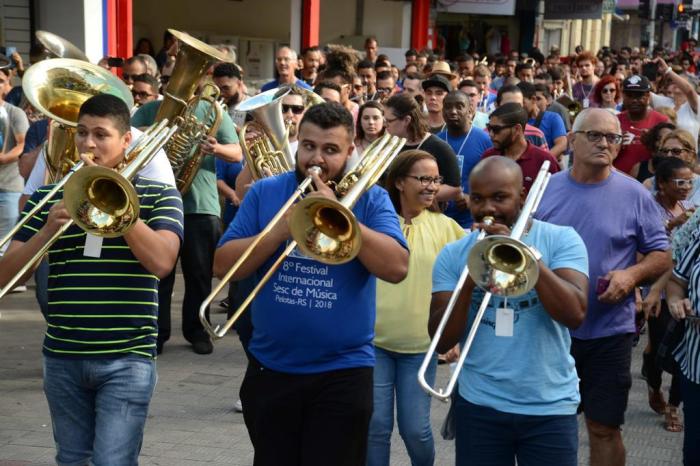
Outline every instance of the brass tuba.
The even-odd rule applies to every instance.
[[[213,136],[218,129],[225,111],[222,104],[218,101],[219,91],[213,83],[205,85],[215,88],[195,96],[198,84],[210,66],[217,62],[229,62],[227,55],[186,33],[171,29],[167,30],[179,41],[179,48],[173,72],[164,91],[164,97],[155,119],[156,123],[166,118],[181,128],[166,144],[165,149],[176,177],[177,189],[184,194],[188,190],[205,155],[200,148],[201,140],[207,136]],[[204,121],[199,121],[195,116],[195,112],[200,104],[208,103],[209,112]]]
[[[24,94],[30,104],[44,115],[51,119],[46,143],[44,147],[44,153],[50,182],[55,182],[64,177],[79,159],[74,140],[80,106],[88,99],[96,94],[109,93],[122,99],[129,108],[133,107],[133,98],[129,89],[121,80],[105,69],[81,60],[65,58],[58,58],[38,62],[27,69],[23,77],[22,86]]]
[[[244,157],[254,180],[264,178],[267,173],[274,176],[291,170],[295,164],[295,156],[291,151],[288,138],[289,125],[284,120],[282,110],[282,99],[291,92],[292,88],[279,87],[259,94],[244,101],[236,107],[237,111],[249,113],[254,120],[244,124],[239,133],[239,139]],[[305,108],[325,102],[322,98],[312,91],[298,86],[293,86],[294,92],[301,95],[305,103]],[[248,141],[246,136],[251,127],[256,135]]]
[[[62,37],[47,31],[37,30],[35,36],[44,48],[49,58],[69,58],[89,62],[91,62],[84,52],[72,43]]]

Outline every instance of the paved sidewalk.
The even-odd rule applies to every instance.
[[[193,353],[179,334],[179,320],[183,289],[182,276],[178,275],[173,303],[173,337],[158,360],[159,379],[149,413],[140,465],[194,466],[252,465],[252,449],[241,415],[233,410],[245,368],[245,357],[235,335],[216,344],[213,355],[201,356]],[[41,360],[41,346],[44,324],[31,290],[25,293],[12,295],[0,302],[0,466],[41,466],[53,464],[54,452],[49,413],[42,389]],[[645,382],[639,378],[643,340],[635,352],[633,368],[634,380],[624,433],[629,466],[680,465],[682,457],[682,434],[674,434],[663,431],[660,418],[647,407]],[[437,454],[436,465],[450,465],[454,463],[454,444],[439,438],[439,428],[448,406],[433,400],[432,415]],[[392,465],[411,465],[401,441],[396,432],[392,446]],[[587,464],[588,451],[586,435],[583,429],[580,438],[580,464]],[[444,384],[448,369],[440,365],[437,378]],[[217,323],[225,317],[221,314],[212,314]]]

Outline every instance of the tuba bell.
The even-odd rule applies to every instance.
[[[113,94],[123,100],[129,108],[133,107],[133,98],[129,89],[121,80],[105,69],[81,60],[65,58],[57,58],[38,62],[27,69],[23,77],[22,86],[25,97],[32,106],[51,120],[44,152],[50,183],[55,182],[64,177],[79,159],[74,140],[80,107],[86,100],[95,95],[105,93]]]
[[[189,188],[205,155],[200,148],[200,142],[204,137],[215,134],[221,122],[224,111],[223,105],[218,101],[219,91],[214,84],[206,84],[217,89],[204,90],[196,97],[195,93],[199,82],[211,65],[219,61],[226,62],[230,61],[226,54],[184,32],[171,29],[167,30],[178,40],[179,48],[173,72],[164,91],[164,97],[155,119],[156,123],[166,118],[179,126],[179,131],[166,143],[165,150],[174,172],[178,190],[184,194]],[[193,114],[202,102],[208,102],[209,112],[204,121],[199,121]]]
[[[50,32],[41,30],[37,30],[35,34],[36,37],[46,51],[46,55],[50,58],[69,58],[89,62],[89,59],[82,50],[69,41],[60,36]]]

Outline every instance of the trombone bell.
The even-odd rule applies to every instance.
[[[506,297],[523,295],[536,285],[539,275],[538,260],[527,245],[520,241],[507,236],[495,235],[486,237],[474,245],[468,259],[469,272],[478,287],[498,296]]]

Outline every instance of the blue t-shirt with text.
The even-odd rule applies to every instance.
[[[503,307],[504,298],[492,297],[481,321],[472,346],[458,381],[460,396],[472,403],[509,413],[532,415],[575,415],[580,400],[575,362],[569,351],[571,342],[568,328],[553,319],[540,302],[534,288],[524,295],[507,299],[506,307],[514,310],[513,336],[495,336],[496,309]],[[523,238],[523,242],[538,249],[542,255],[541,262],[552,270],[572,269],[587,275],[588,265],[586,250],[582,240],[573,229],[534,220],[528,234]],[[450,292],[454,290],[472,247],[476,242],[478,232],[473,232],[464,238],[445,246],[436,260],[433,271],[433,292]],[[477,288],[472,295],[469,317],[469,329],[485,293]]]
[[[374,351],[372,343],[374,336],[376,279],[358,259],[339,265],[327,265],[304,256],[295,250],[282,264],[252,303],[253,335],[248,349],[264,367],[287,373],[316,373],[354,367],[372,367],[374,363]],[[250,237],[258,234],[268,223],[298,186],[295,172],[288,172],[278,176],[264,179],[255,183],[245,197],[233,221],[220,241],[219,246],[231,240]],[[407,248],[395,211],[385,190],[375,185],[360,198],[352,210],[358,221],[373,230],[388,235]],[[256,279],[260,279],[287,245],[283,244],[256,273]]]

